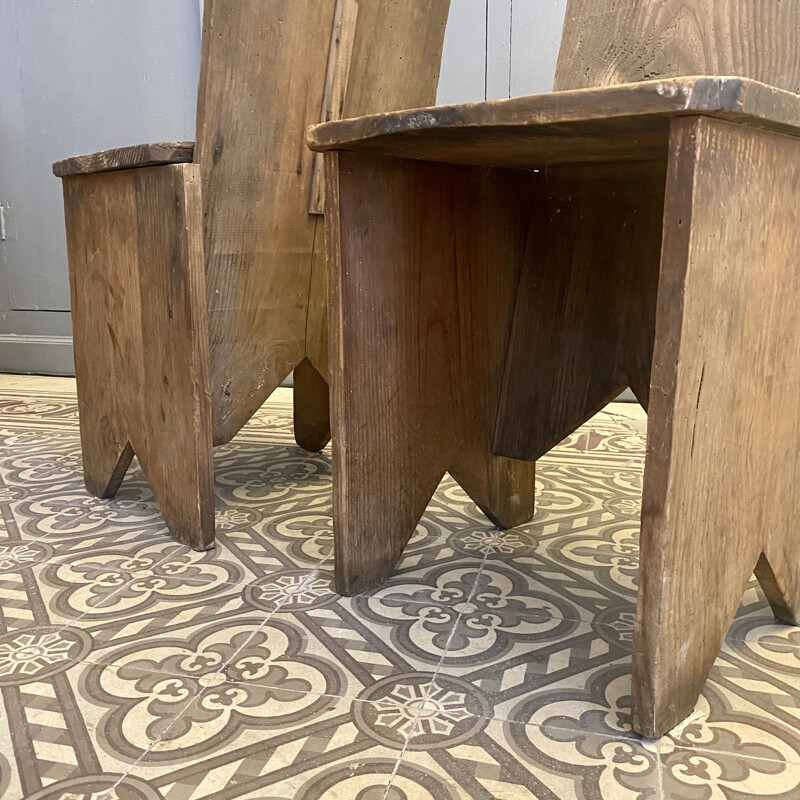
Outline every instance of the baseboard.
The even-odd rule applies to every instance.
[[[36,374],[66,376],[74,375],[73,345],[71,336],[12,334],[0,334],[0,372],[22,374]]]

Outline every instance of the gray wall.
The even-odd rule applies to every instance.
[[[50,172],[50,162],[71,155],[145,141],[193,139],[197,76],[199,65],[201,0],[0,0],[0,199],[7,238],[0,243],[0,371],[70,374],[72,369],[67,272],[60,183]],[[452,0],[438,102],[459,102],[546,92],[552,85],[566,0]]]
[[[67,156],[138,142],[193,138],[200,39],[198,0],[0,0],[0,198],[6,238],[0,244],[0,369],[10,371],[72,373],[66,253],[60,183],[51,173],[50,162]]]

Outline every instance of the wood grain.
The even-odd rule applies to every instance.
[[[331,438],[329,400],[329,389],[327,381],[307,357],[295,367],[293,375],[293,387],[296,395],[294,402],[294,422],[295,438],[299,446],[310,452],[319,452],[327,445]]]
[[[661,161],[552,167],[537,181],[533,221],[520,283],[494,447],[496,453],[523,459],[537,460],[630,385],[644,406],[648,405],[661,241],[667,157]]]
[[[308,357],[323,377],[328,367],[317,354],[326,349],[327,328],[318,298],[325,295],[324,272],[313,265],[321,256],[317,245],[317,222],[308,212],[312,190],[313,154],[303,146],[306,126],[319,122],[327,83],[330,103],[342,94],[342,72],[348,73],[343,112],[383,109],[383,102],[396,101],[401,105],[434,101],[443,37],[442,16],[446,17],[449,0],[403,2],[392,0],[360,0],[349,68],[344,70],[344,54],[330,55],[336,0],[280,0],[240,3],[206,0],[203,61],[198,109],[197,156],[203,175],[214,441],[228,442],[297,364]],[[345,34],[352,28],[353,5],[339,0]]]
[[[639,592],[634,643],[634,729],[649,736],[662,734],[689,715],[741,600],[747,582],[755,568],[779,619],[800,622],[800,391],[800,224],[800,140],[703,118],[675,121],[666,193],[663,252],[658,297],[642,519]]]
[[[53,163],[53,173],[58,177],[65,177],[70,175],[87,174],[159,165],[179,163],[192,163],[194,151],[194,142],[163,142],[161,143],[149,143],[112,149],[66,159]]]
[[[71,177],[64,180],[76,370],[85,479],[88,490],[99,497],[113,497],[135,453],[174,539],[200,550],[212,545],[214,534],[214,502],[207,367],[208,359],[202,239],[202,213],[199,168],[193,165],[176,165]]]
[[[781,0],[643,0],[620,2],[604,0],[569,0],[555,79],[555,91],[619,84],[654,79],[668,79],[683,75],[735,75],[749,78],[800,94],[800,19],[796,2]]]
[[[344,111],[345,97],[353,49],[359,7],[358,0],[337,0],[334,17],[320,121],[322,123],[341,119]],[[324,166],[321,154],[314,154],[312,184],[309,213],[321,215],[324,209]]]
[[[481,164],[526,168],[548,164],[619,160],[638,161],[662,156],[667,147],[670,119],[677,115],[708,115],[800,135],[800,96],[751,81],[734,78],[697,76],[668,81],[654,81],[597,89],[554,93],[545,95],[380,114],[316,126],[308,132],[309,147],[316,150],[340,149],[450,163]]]
[[[304,359],[308,301],[316,220],[308,214],[313,155],[303,146],[304,128],[320,119],[335,0],[280,0],[236,3],[214,0],[206,4],[198,116],[197,155],[203,178],[212,401],[215,443],[228,442],[297,364]]]
[[[490,449],[519,272],[530,220],[533,174],[518,171],[488,170],[336,152],[328,157],[326,224],[330,271],[332,336],[331,352],[335,553],[337,590],[351,595],[387,578],[444,473],[448,470],[481,507],[502,525],[517,524],[533,514],[534,464],[492,457]]]
[[[184,216],[163,212],[160,180],[169,181],[171,172],[152,180],[155,209],[168,215],[163,230],[185,223],[191,242],[204,242],[207,311],[203,315],[204,342],[191,352],[177,351],[190,365],[208,361],[211,414],[214,443],[228,442],[293,368],[297,367],[295,434],[299,443],[317,451],[329,438],[326,276],[322,223],[309,212],[313,155],[303,146],[306,125],[320,120],[320,112],[334,114],[347,104],[345,90],[350,74],[358,78],[352,101],[360,108],[382,110],[388,96],[409,103],[434,101],[443,35],[441,20],[450,0],[398,4],[393,0],[206,0],[198,105],[197,148],[191,143],[147,144],[70,159],[55,165],[56,174],[98,178],[96,190],[82,183],[84,194],[97,194],[97,226],[90,237],[88,215],[70,233],[74,280],[80,286],[81,320],[89,320],[89,304],[106,302],[88,291],[84,272],[94,256],[81,250],[84,239],[117,265],[125,259],[114,251],[126,237],[123,218],[133,234],[153,214],[143,194],[132,190],[136,168],[194,159],[201,174],[203,213]],[[152,414],[164,406],[159,392],[131,391],[141,376],[135,357],[128,365],[118,352],[114,368],[120,380],[101,389],[94,369],[92,381],[79,381],[80,402],[88,408],[84,443],[90,489],[106,497],[116,490],[134,451],[122,442],[137,421],[152,431]],[[205,499],[199,524],[192,508],[183,517],[172,499],[206,485],[207,474],[186,477],[182,471],[159,473],[157,439],[138,439],[139,448],[153,447],[148,473],[171,530],[181,539],[201,547],[210,543],[214,528]],[[166,467],[172,466],[171,450],[200,454],[205,445],[209,415],[197,413],[196,427],[172,425],[172,439],[161,441]],[[155,319],[148,335],[134,329],[119,352],[139,347],[143,358],[161,359],[171,332]],[[129,252],[131,273],[161,281],[155,270],[171,268],[161,251],[144,256],[144,241]],[[87,335],[77,337],[78,361],[90,359],[95,348],[105,346],[106,329],[86,323]],[[110,271],[106,291],[112,294],[131,277],[122,269]],[[103,217],[105,196],[128,197],[127,211],[112,203],[113,221]],[[176,288],[175,302],[194,303],[195,283]],[[119,188],[114,195],[104,173],[120,169]],[[120,421],[112,436],[103,430],[103,414]],[[364,54],[373,52],[380,69],[374,71]],[[72,227],[77,218],[67,210],[67,224]],[[203,535],[188,533],[201,525]]]
[[[445,30],[451,0],[359,0],[359,10],[344,106],[343,117],[350,118],[434,104],[438,84]]]

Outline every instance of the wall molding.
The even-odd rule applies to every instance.
[[[4,372],[23,374],[64,375],[74,375],[73,346],[72,336],[0,333],[0,363]]]

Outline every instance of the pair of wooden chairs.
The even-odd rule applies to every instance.
[[[60,165],[65,182],[84,454],[90,490],[112,493],[135,450],[175,535],[199,547],[210,543],[210,418],[216,441],[228,441],[288,370],[297,363],[298,440],[314,449],[327,439],[324,377],[331,376],[337,586],[346,594],[370,587],[389,575],[443,473],[449,470],[493,520],[511,526],[532,514],[534,461],[629,385],[650,413],[641,539],[641,572],[633,657],[634,728],[647,736],[662,735],[690,713],[754,567],[779,620],[797,623],[800,610],[800,493],[800,218],[800,65],[796,58],[800,19],[793,4],[774,0],[653,0],[610,4],[597,0],[569,0],[554,95],[393,113],[321,125],[308,134],[312,149],[325,152],[325,248],[329,263],[331,363],[325,368],[321,224],[306,215],[312,161],[300,146],[300,129],[346,84],[344,117],[430,102],[447,4],[360,3],[348,80],[333,47],[326,63],[334,3],[232,4],[214,0],[207,17],[196,163],[87,175],[97,165],[131,167],[170,161],[162,151],[108,154]],[[400,46],[404,64],[419,94],[394,78]],[[280,5],[283,34],[258,38],[250,30],[268,31]],[[209,368],[212,401],[204,400]]]
[[[228,443],[294,368],[296,441],[307,450],[320,450],[329,442],[327,308],[321,203],[324,190],[319,160],[303,143],[306,126],[329,119],[433,103],[450,0],[206,0],[195,142],[139,145],[56,162],[53,172],[63,178],[78,396],[85,481],[89,492],[100,497],[114,496],[135,452],[174,539],[201,550],[212,546],[214,538],[213,444]]]

